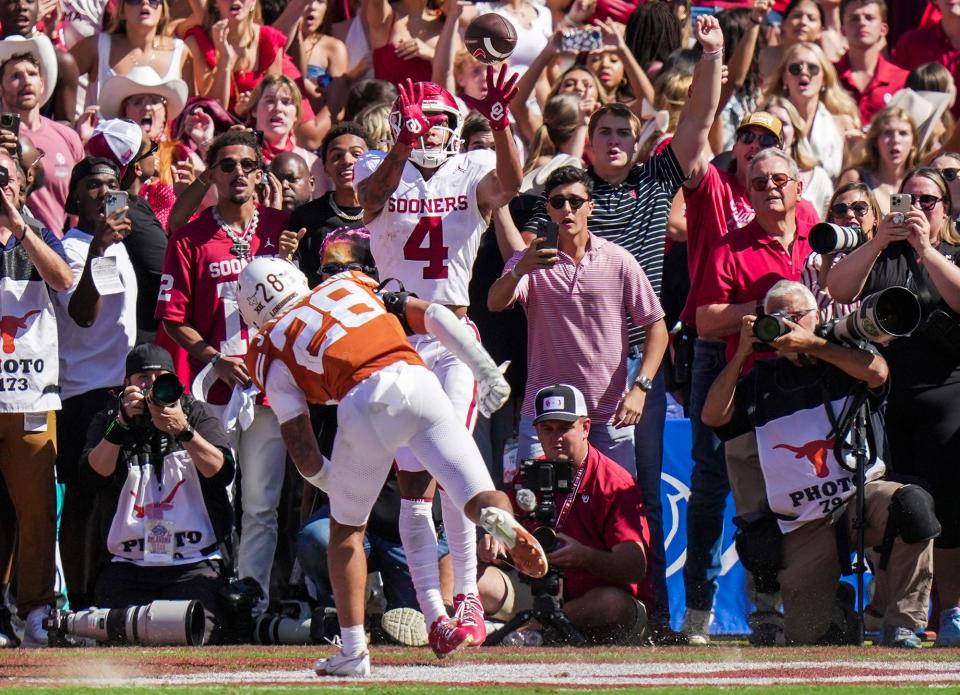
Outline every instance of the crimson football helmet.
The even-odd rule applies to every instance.
[[[455,98],[445,89],[433,82],[414,83],[423,89],[423,97],[421,108],[426,116],[441,114],[447,116],[447,123],[436,126],[444,131],[445,143],[437,148],[427,148],[424,139],[426,132],[420,139],[420,147],[413,148],[409,158],[415,163],[426,168],[437,168],[450,157],[456,155],[460,149],[460,138],[464,117]],[[392,106],[388,121],[395,141],[403,127],[400,109],[399,97]]]

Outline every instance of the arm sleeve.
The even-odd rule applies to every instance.
[[[155,315],[157,319],[181,322],[186,321],[192,314],[192,300],[194,289],[191,275],[192,261],[187,238],[177,232],[171,240],[166,249]]]
[[[87,430],[86,439],[80,461],[79,470],[79,480],[82,488],[89,491],[96,491],[106,486],[109,482],[112,476],[103,477],[91,467],[88,459],[90,451],[102,440],[108,426],[115,416],[113,408],[101,411],[94,416]],[[123,456],[121,451],[117,456]]]
[[[699,295],[696,302],[698,307],[710,304],[727,304],[736,303],[735,289],[738,285],[735,280],[734,273],[735,264],[731,260],[729,246],[722,239],[711,251],[708,262],[705,268]]]
[[[289,369],[282,361],[273,360],[268,369],[265,387],[267,397],[274,412],[281,425],[299,415],[309,412],[309,408],[305,395],[298,385]]]
[[[649,551],[650,543],[650,534],[640,486],[634,485],[628,488],[618,489],[612,499],[608,501],[608,511],[607,518],[603,526],[603,535],[606,546],[609,550],[620,543],[629,542],[636,542],[643,546],[645,552]]]
[[[42,240],[64,260],[69,263],[66,253],[61,240],[48,229],[44,227],[42,230],[41,235]]]
[[[680,189],[687,177],[682,170],[673,150],[672,145],[668,145],[660,154],[649,159],[645,169],[647,176],[657,181],[662,188],[671,196],[675,195]]]
[[[625,307],[634,325],[640,327],[649,326],[665,316],[664,311],[660,302],[648,279],[637,261],[630,255],[624,252],[624,281],[623,286]]]

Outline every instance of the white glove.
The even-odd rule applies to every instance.
[[[468,366],[478,382],[478,410],[484,416],[488,418],[506,402],[510,394],[510,388],[503,376],[503,372],[510,363],[506,362],[499,368],[477,339],[473,332],[448,309],[440,304],[432,304],[425,310],[424,321],[427,331],[439,340],[441,344]]]

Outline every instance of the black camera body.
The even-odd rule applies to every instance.
[[[185,388],[174,373],[166,372],[157,376],[152,386],[143,392],[146,401],[161,407],[170,406],[178,402],[185,392]],[[131,424],[134,428],[147,428],[152,421],[148,411],[133,417]],[[118,401],[118,409],[122,407]]]
[[[571,488],[572,476],[572,468],[570,460],[555,460],[524,459],[520,463],[520,483],[516,488],[518,492],[525,489],[533,492],[536,497],[536,505],[530,510],[518,499],[519,506],[526,513],[528,518],[537,520],[551,526],[555,523],[558,511],[555,502],[556,493],[568,493]]]
[[[778,311],[767,314],[761,310],[754,323],[753,334],[761,342],[754,345],[754,350],[761,352],[773,352],[774,348],[769,343],[787,334],[792,330],[786,323],[788,316],[786,312]]]

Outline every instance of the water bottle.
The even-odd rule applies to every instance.
[[[501,642],[502,646],[517,647],[522,647],[525,643],[525,638],[522,631],[516,630],[505,636]]]

